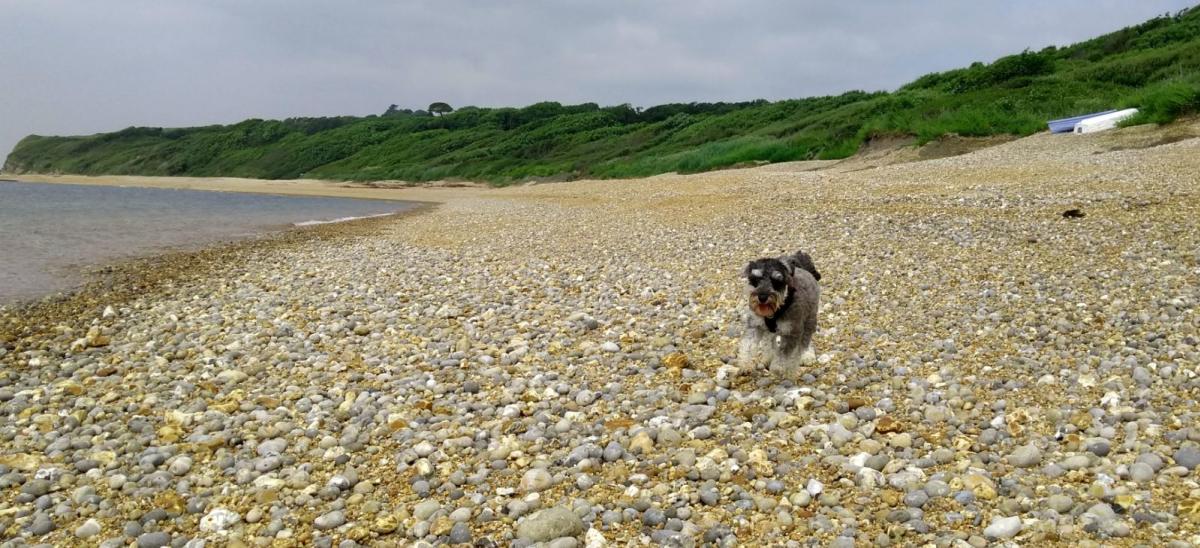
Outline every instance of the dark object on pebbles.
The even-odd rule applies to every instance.
[[[1082,210],[1078,209],[1070,209],[1063,212],[1062,216],[1069,219],[1074,218],[1082,218],[1086,216],[1086,215]]]

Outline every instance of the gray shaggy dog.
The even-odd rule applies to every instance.
[[[761,258],[750,262],[743,271],[748,311],[745,315],[746,329],[740,344],[738,365],[745,372],[766,363],[770,371],[794,379],[800,365],[806,365],[816,361],[811,339],[816,330],[820,289],[818,283],[821,277],[810,256],[801,250],[794,254],[776,258]]]

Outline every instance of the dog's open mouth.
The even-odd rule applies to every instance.
[[[775,307],[769,303],[758,303],[756,302],[751,304],[752,309],[758,316],[769,317],[775,313]]]

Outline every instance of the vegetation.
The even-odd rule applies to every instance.
[[[644,109],[624,105],[601,107],[592,103],[571,106],[548,101],[521,108],[452,108],[446,103],[433,103],[425,110],[402,109],[393,104],[380,116],[247,120],[233,125],[175,129],[138,127],[85,137],[27,137],[17,145],[5,164],[6,171],[93,174],[125,174],[423,181],[445,179],[481,180],[501,184],[534,178],[627,177],[675,171],[694,172],[753,162],[843,158],[854,153],[863,142],[879,136],[912,135],[923,143],[944,135],[983,136],[1002,134],[1025,135],[1043,130],[1047,119],[1131,105],[1142,109],[1133,123],[1163,123],[1200,109],[1200,8],[1194,8],[1067,47],[1025,52],[965,68],[925,75],[891,93],[852,91],[841,95],[769,102],[667,104]]]

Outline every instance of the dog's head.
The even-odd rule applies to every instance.
[[[789,285],[794,284],[791,268],[782,261],[772,258],[763,258],[752,261],[745,267],[743,274],[747,283],[746,288],[746,295],[750,309],[759,316],[767,318],[772,317],[785,302]]]

